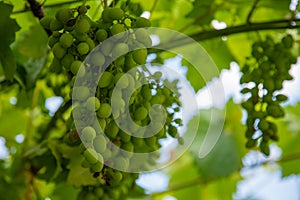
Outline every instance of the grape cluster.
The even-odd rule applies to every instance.
[[[245,134],[247,139],[246,147],[251,148],[258,145],[262,153],[269,156],[270,152],[268,142],[271,140],[276,141],[278,140],[277,127],[273,119],[283,117],[285,113],[280,103],[288,100],[287,96],[280,94],[280,91],[283,87],[283,82],[286,80],[292,80],[293,78],[289,73],[292,64],[296,63],[296,59],[291,50],[294,42],[291,35],[285,35],[280,42],[276,42],[268,35],[264,41],[255,42],[252,46],[252,55],[254,59],[250,60],[242,69],[243,74],[239,82],[246,85],[240,92],[250,96],[247,100],[242,103],[242,107],[247,111],[247,122],[246,120],[247,129]]]
[[[50,69],[58,73],[65,70],[70,76],[70,82],[72,89],[70,95],[77,106],[73,107],[72,114],[67,122],[68,133],[64,136],[64,141],[70,145],[77,146],[81,149],[82,155],[81,167],[88,168],[98,181],[97,185],[83,187],[77,199],[123,199],[134,184],[138,174],[124,172],[116,169],[148,170],[156,163],[159,156],[155,151],[161,147],[159,140],[170,136],[178,139],[179,144],[183,142],[177,130],[182,124],[181,118],[176,118],[176,113],[180,112],[180,105],[177,80],[171,81],[162,78],[162,74],[158,72],[152,73],[145,67],[135,68],[145,65],[148,53],[147,48],[153,43],[146,29],[141,27],[149,27],[150,23],[148,19],[141,17],[133,17],[127,14],[126,7],[118,8],[105,8],[100,19],[96,21],[91,20],[86,14],[89,6],[81,6],[73,9],[64,8],[57,11],[55,17],[47,16],[41,19],[41,24],[47,29],[51,30],[52,34],[49,38],[49,45],[53,52],[54,57]],[[135,157],[133,153],[152,153],[146,158]],[[132,123],[121,124],[117,119],[132,119]],[[151,128],[137,131],[136,127],[145,127],[152,124]],[[73,87],[75,80],[83,83],[82,85]],[[137,47],[134,51],[129,51],[132,46]],[[99,43],[101,46],[95,51],[94,49]],[[107,41],[112,35],[114,40]],[[121,129],[120,125],[125,126],[125,129]],[[101,71],[101,76],[98,81],[98,76]]]

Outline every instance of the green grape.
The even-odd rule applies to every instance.
[[[94,140],[93,142],[94,148],[98,153],[103,153],[106,149],[106,143],[107,143],[105,138],[102,134],[98,134]]]
[[[78,33],[78,32],[74,30],[74,31],[71,32],[71,33],[74,37],[75,38],[79,41],[82,42],[86,41],[88,37],[89,36],[85,33]]]
[[[127,52],[128,54],[129,49],[128,45],[125,43],[118,43],[112,51],[112,56],[114,57],[118,57],[126,54]]]
[[[53,51],[54,56],[58,59],[62,59],[66,53],[66,49],[59,43],[56,43],[53,47],[52,51]]]
[[[49,37],[48,42],[48,44],[52,49],[54,45],[59,42],[59,38],[55,37],[53,35]]]
[[[116,158],[114,161],[116,162],[114,162],[114,166],[118,169],[124,169],[126,170],[129,166],[129,161],[128,159],[123,157],[118,157],[120,158]]]
[[[88,99],[85,104],[86,108],[91,111],[95,111],[99,110],[100,106],[100,102],[98,98],[96,97],[92,97],[88,98]]]
[[[90,49],[88,44],[85,42],[81,42],[79,45],[78,43],[77,50],[80,55],[84,55],[88,53],[89,53]]]
[[[89,148],[85,150],[83,154],[84,158],[91,164],[96,164],[98,161],[98,155],[96,151],[93,149]]]
[[[125,132],[121,130],[119,132],[119,136],[121,140],[121,141],[126,143],[130,141],[131,137],[130,135]]]
[[[138,28],[135,32],[135,36],[137,41],[142,43],[145,47],[150,47],[152,45],[152,41],[146,29],[142,28]]]
[[[267,110],[268,114],[273,117],[275,118],[279,118],[284,116],[284,112],[280,106],[281,105],[275,104],[270,104],[272,105],[268,105]]]
[[[129,143],[122,143],[121,148],[125,150],[126,151],[130,152],[134,152],[134,145],[132,143],[128,142]],[[129,139],[130,141],[130,136]]]
[[[73,11],[71,9],[67,8],[61,8],[63,9],[59,9],[56,13],[55,18],[59,21],[63,23],[67,23],[72,17],[73,19]]]
[[[99,117],[98,122],[102,131],[106,128],[106,120],[102,118],[100,118]],[[99,109],[100,109],[100,108],[99,107]]]
[[[94,164],[90,167],[93,172],[101,172],[101,171],[103,168],[103,157],[101,163],[99,160],[98,162]]]
[[[110,16],[110,12],[112,8],[105,8],[102,13],[102,17],[103,21],[109,23],[107,22],[112,22],[113,20]]]
[[[141,65],[146,63],[147,55],[147,49],[140,49],[133,51],[133,53],[132,53],[134,61],[138,64]]]
[[[148,110],[144,107],[142,106],[137,109],[136,110],[134,113],[134,116],[135,120],[141,120],[145,119],[148,115]]]
[[[280,94],[276,96],[276,100],[280,102],[287,101],[288,99],[288,97],[286,95]]]
[[[74,94],[76,99],[80,101],[82,101],[86,99],[89,95],[90,94],[89,90],[90,89],[84,86],[80,86],[78,87],[73,88],[73,92]]]
[[[150,21],[147,19],[143,17],[137,17],[135,23],[135,27],[139,28],[144,27],[150,27],[151,25]]]
[[[100,30],[97,30],[96,34],[96,38],[98,42],[102,42],[108,38],[108,34],[106,30],[102,29],[98,29]]]
[[[124,75],[124,73],[117,73],[115,76],[115,82],[116,82],[118,87],[121,88],[127,88],[129,84],[128,77],[128,75]]]
[[[85,42],[88,44],[90,51],[92,51],[95,47],[95,42],[89,37],[88,37]]]
[[[97,187],[95,190],[95,195],[99,198],[103,196],[104,195],[104,191],[102,187]]]
[[[113,188],[109,190],[108,193],[108,194],[111,198],[112,199],[119,199],[121,194],[119,190],[114,188]]]
[[[87,13],[88,9],[87,6],[82,5],[84,6],[79,6],[78,9],[79,14],[83,15]]]
[[[71,64],[72,64],[74,60],[74,56],[71,54],[66,54],[63,58],[61,62],[64,67],[69,70],[70,70]]]
[[[292,36],[290,35],[288,35],[282,38],[282,42],[285,48],[292,48],[293,46],[294,41]]]
[[[90,29],[91,28],[90,21],[86,18],[83,17],[81,18],[76,22],[75,29],[76,32],[81,34],[83,33],[87,33]]]
[[[71,72],[75,75],[79,72],[79,70],[81,67],[83,63],[82,62],[78,60],[74,60],[71,65],[70,68]],[[85,68],[83,67],[82,67],[83,69]],[[81,71],[80,73],[82,73]]]
[[[69,33],[64,33],[60,38],[59,40],[61,44],[64,48],[68,48],[71,47],[72,43],[73,45],[73,36]]]
[[[110,29],[112,35],[115,35],[123,32],[124,30],[125,32],[125,29],[123,25],[121,24],[115,24],[111,27],[111,31]],[[124,37],[122,35],[119,37]],[[116,38],[119,39],[121,38]]]
[[[94,140],[95,136],[96,138],[96,133],[93,127],[88,126],[86,127],[83,129],[82,128],[81,135],[82,139],[85,141],[89,142],[93,140]]]
[[[168,134],[173,137],[177,137],[178,133],[178,131],[176,127],[171,125],[170,125],[168,129]]]
[[[40,20],[40,24],[44,27],[42,28],[49,29],[50,29],[50,25],[52,21],[53,19],[54,21],[54,17],[50,16],[45,16]]]
[[[111,114],[112,113],[111,106],[107,103],[102,103],[100,106],[99,110],[97,112],[97,116],[101,118],[108,118]]]
[[[154,136],[146,138],[145,139],[146,144],[150,147],[152,147],[156,145],[157,140],[158,139]]]
[[[117,135],[119,131],[119,127],[118,126],[115,122],[116,121],[111,121],[108,125],[106,129],[106,133],[108,136],[108,137],[112,138],[116,138]]]
[[[122,9],[118,8],[113,8],[109,10],[109,17],[113,20],[121,20],[124,16],[124,11]]]
[[[60,60],[57,58],[55,56],[50,66],[50,70],[51,72],[60,73],[62,69]]]
[[[97,51],[90,55],[90,61],[89,59],[90,64],[95,65],[93,66],[98,66],[100,67],[104,65],[105,61],[105,57],[102,53]]]
[[[98,84],[99,88],[105,88],[109,86],[114,80],[114,77],[111,72],[109,72],[105,71],[101,76]]]
[[[59,30],[63,29],[64,26],[63,23],[55,19],[53,19],[50,24],[50,30],[53,31],[59,31]]]
[[[101,53],[106,56],[110,55],[111,52],[114,47],[114,44],[113,43],[109,41],[108,43],[108,41],[101,44]]]

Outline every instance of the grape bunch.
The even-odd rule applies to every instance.
[[[242,103],[242,107],[247,111],[247,122],[246,120],[247,129],[245,134],[247,139],[246,147],[251,148],[258,145],[262,153],[268,156],[270,153],[269,144],[268,146],[269,140],[278,141],[277,125],[274,123],[274,119],[283,117],[285,113],[281,105],[281,102],[287,101],[288,97],[280,93],[280,91],[283,87],[283,82],[286,80],[292,80],[293,78],[289,73],[292,64],[296,63],[296,57],[292,54],[292,49],[294,41],[291,35],[286,35],[279,42],[275,42],[274,39],[269,36],[268,35],[264,41],[255,42],[252,46],[252,53],[253,59],[248,62],[242,69],[243,74],[240,80],[240,83],[246,85],[240,92],[250,96],[247,100]]]
[[[88,169],[98,181],[97,185],[84,186],[77,199],[124,199],[129,191],[133,188],[138,175],[129,171],[145,171],[150,170],[160,156],[157,150],[161,148],[160,139],[170,136],[177,139],[179,143],[183,143],[183,139],[179,136],[178,127],[182,125],[182,120],[176,116],[180,111],[180,94],[178,90],[178,80],[171,81],[164,79],[161,72],[151,72],[145,66],[148,53],[147,49],[152,43],[150,36],[145,28],[150,26],[149,20],[142,17],[131,17],[126,10],[127,6],[120,8],[105,8],[100,19],[94,22],[87,16],[88,6],[80,6],[74,9],[64,8],[57,11],[55,17],[47,16],[41,19],[41,24],[47,29],[51,30],[52,34],[49,38],[49,44],[54,57],[49,69],[57,73],[66,72],[70,81],[71,91],[70,96],[73,102],[72,114],[66,124],[68,131],[63,139],[67,144],[79,147],[82,154],[81,166]],[[135,156],[136,153],[148,153],[143,157]],[[76,81],[82,84],[77,86]]]

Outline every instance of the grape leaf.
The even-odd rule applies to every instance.
[[[28,57],[38,59],[45,56],[47,54],[48,44],[47,46],[48,41],[48,37],[46,33],[42,27],[38,24],[31,26],[29,31],[22,34],[20,38],[18,40],[17,47],[20,53],[21,54]]]
[[[206,13],[213,8],[214,0],[195,0],[193,3],[193,10],[189,11],[191,12],[187,14],[187,17],[194,18],[198,18],[196,17],[202,16]],[[209,24],[213,18],[213,15],[209,15],[204,19],[197,23],[198,24],[204,25],[205,24]]]
[[[65,144],[60,144],[58,147],[59,151],[61,152],[63,157],[69,159],[69,164],[68,162],[67,168],[70,170],[67,179],[67,184],[68,184],[79,187],[79,186],[90,185],[95,185],[97,182],[95,178],[93,178],[93,174],[91,173],[90,172],[88,168],[84,168],[81,166],[81,162],[83,158],[81,154],[80,153],[80,149],[75,147],[71,147]]]
[[[15,32],[17,32],[20,28],[16,21],[15,20],[10,18],[10,14],[12,13],[13,6],[3,3],[5,2],[0,2],[0,11],[1,15],[0,22],[0,45],[1,43],[0,50],[0,60],[6,79],[11,80],[13,79],[14,74],[16,70],[16,64],[14,58],[14,56],[10,47],[10,43],[11,45],[15,40]]]
[[[72,186],[68,186],[63,184],[58,184],[53,191],[51,196],[51,200],[67,200],[65,199],[72,200],[76,200],[77,198],[78,192],[79,194],[79,189]]]

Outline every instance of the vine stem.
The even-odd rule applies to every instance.
[[[193,34],[189,35],[189,37],[190,37],[197,41],[202,41],[214,38],[236,34],[246,32],[265,30],[291,29],[300,28],[300,24],[296,22],[300,22],[300,19],[286,19],[288,20],[283,20],[271,21],[246,24],[235,26],[234,26],[219,30],[215,30],[203,31]],[[169,48],[169,49],[185,45],[187,45],[192,41],[189,39],[187,40],[183,38],[184,39],[179,39],[175,41],[169,42],[168,41],[163,44],[159,44],[159,46],[163,46],[165,48]],[[149,49],[149,53],[156,53],[161,51],[163,51],[154,47],[151,49]]]
[[[251,22],[251,18],[254,12],[257,7],[258,4],[260,0],[255,0],[255,2],[254,2],[248,15],[246,21],[247,24],[250,24]]]
[[[170,186],[167,190],[159,192],[153,193],[151,194],[153,197],[179,190],[183,189],[197,185],[201,185],[209,183],[219,179],[221,178],[209,178],[197,177],[197,178]],[[278,163],[282,163],[298,159],[300,159],[300,152],[296,152],[286,155],[278,160],[268,160],[254,164],[254,165],[247,166],[246,168],[252,168],[259,167],[266,164]],[[244,167],[240,167],[239,169],[231,173],[228,177],[233,176],[237,173],[241,172],[239,171]]]

